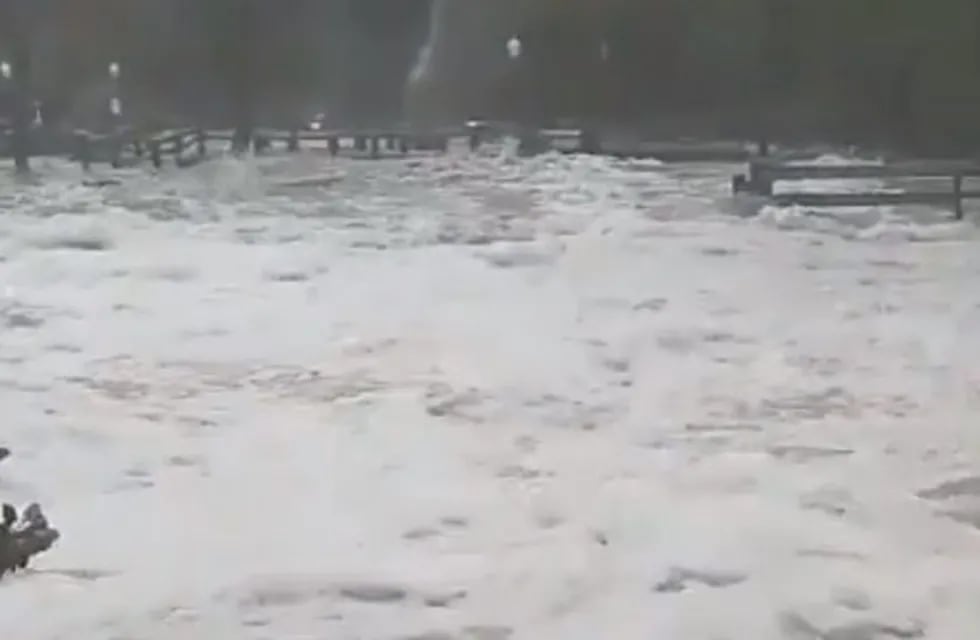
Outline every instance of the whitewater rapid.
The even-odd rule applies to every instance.
[[[0,632],[18,640],[309,638],[450,639],[790,639],[968,638],[980,628],[980,488],[976,418],[980,404],[980,254],[974,222],[950,223],[948,211],[878,209],[821,213],[732,201],[727,190],[735,165],[680,166],[555,155],[520,160],[504,152],[375,162],[332,160],[316,153],[245,160],[219,159],[189,171],[121,172],[121,185],[90,189],[70,164],[41,163],[38,184],[3,183],[0,200],[0,396],[5,412],[0,442],[15,453],[0,465],[0,499],[20,504],[39,500],[64,537],[28,574],[0,582]]]

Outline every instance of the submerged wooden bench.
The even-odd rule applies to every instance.
[[[165,157],[170,154],[178,167],[190,166],[199,162],[206,156],[207,133],[201,129],[191,128],[182,128],[157,132],[151,135],[144,136],[134,129],[124,129],[109,133],[94,133],[82,130],[75,131],[75,147],[72,153],[72,158],[80,162],[87,171],[94,162],[108,162],[115,168],[138,163],[147,155],[155,168],[161,168]]]
[[[827,165],[817,164],[790,164],[771,159],[757,159],[750,162],[748,175],[740,174],[733,178],[733,192],[752,194],[765,197],[780,205],[796,205],[818,207],[832,207],[919,204],[952,207],[957,220],[963,219],[963,202],[968,199],[980,199],[980,189],[965,190],[963,184],[966,178],[980,178],[980,163],[964,161],[919,161],[882,164]],[[882,179],[883,178],[918,180],[943,179],[948,181],[949,190],[873,190],[857,192],[775,192],[774,184],[781,181]]]
[[[421,130],[403,128],[377,129],[322,129],[316,130],[259,128],[254,133],[254,147],[259,152],[269,147],[274,143],[285,143],[287,149],[294,152],[299,150],[302,144],[314,142],[325,143],[331,155],[336,156],[344,149],[350,149],[358,153],[366,154],[372,158],[379,158],[386,151],[403,155],[413,151],[447,151],[452,140],[456,138],[466,137],[471,139],[471,148],[473,135],[464,129],[456,128]],[[211,139],[230,139],[230,132],[209,132],[207,136]]]

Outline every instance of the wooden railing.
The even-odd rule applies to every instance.
[[[254,131],[253,146],[256,151],[264,151],[276,143],[284,145],[287,150],[294,152],[311,143],[324,143],[330,154],[336,157],[345,149],[377,159],[386,153],[404,154],[414,151],[447,151],[453,139],[467,138],[471,149],[475,149],[479,142],[472,132],[462,128],[432,130],[428,131],[400,129],[369,129],[347,130],[341,129],[319,130],[279,130],[263,128]],[[209,132],[209,139],[231,140],[234,134],[229,131]]]
[[[468,145],[470,150],[476,150],[486,142],[506,136],[519,138],[521,154],[549,152],[598,154],[624,158],[652,158],[667,162],[727,162],[751,159],[755,155],[751,144],[737,142],[679,141],[649,141],[626,138],[603,138],[586,126],[544,129],[502,122],[474,122],[458,127],[419,129],[406,127],[347,129],[257,128],[250,136],[249,148],[259,153],[277,146],[293,152],[306,148],[325,148],[332,155],[350,154],[356,157],[377,158],[419,151],[446,152],[454,142]],[[43,152],[44,156],[69,154],[87,167],[95,163],[110,163],[115,167],[148,161],[159,169],[172,157],[177,166],[191,166],[206,157],[210,143],[240,143],[233,130],[205,130],[194,126],[151,132],[130,128],[102,134],[79,131],[70,138],[58,133],[59,142]],[[771,181],[792,179],[793,175],[805,174],[809,177],[840,177],[837,167],[799,167],[764,158],[752,162],[747,177],[741,178],[739,189],[771,195]],[[849,177],[892,175],[876,173],[881,169],[843,169]],[[0,157],[7,155],[5,134],[0,130]],[[947,168],[930,164],[931,170],[946,175]],[[788,198],[781,194],[773,198]]]
[[[129,164],[135,164],[148,157],[155,168],[162,168],[166,156],[172,156],[176,165],[182,167],[191,166],[206,157],[208,135],[203,129],[186,128],[159,132],[149,136],[143,136],[137,131],[130,129],[122,130],[107,134],[96,134],[85,131],[76,131],[74,157],[87,171],[93,163],[106,162],[117,168]]]
[[[980,163],[960,161],[922,161],[885,164],[866,164],[834,165],[786,163],[766,158],[750,162],[748,175],[742,174],[733,177],[733,191],[765,197],[780,205],[796,205],[816,207],[835,207],[916,204],[950,206],[958,220],[964,217],[963,202],[968,199],[980,199],[980,190],[964,190],[964,180],[968,178],[980,178]],[[941,179],[947,182],[938,189],[890,190],[871,189],[864,191],[840,192],[775,192],[775,184],[782,181],[884,179],[898,179],[918,185],[920,181]]]
[[[161,168],[164,163],[163,159],[167,155],[173,156],[175,164],[179,167],[185,167],[195,165],[207,156],[207,143],[209,138],[207,132],[202,129],[194,128],[187,128],[158,133],[147,140],[146,144],[152,164],[157,168]],[[186,155],[189,150],[191,155]]]

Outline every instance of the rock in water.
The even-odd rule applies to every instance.
[[[3,505],[3,522],[0,526],[0,578],[7,572],[12,573],[26,568],[31,558],[50,549],[60,537],[60,533],[55,529],[51,528],[38,503],[32,503],[24,511],[19,521],[17,519],[17,510],[10,504]]]

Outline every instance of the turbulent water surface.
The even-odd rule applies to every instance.
[[[733,166],[669,166],[549,155],[526,160],[490,153],[376,162],[336,161],[315,154],[213,162],[190,171],[128,172],[118,187],[90,188],[70,165],[44,164],[37,185],[5,184],[0,199],[0,396],[4,410],[2,442],[15,453],[0,466],[0,498],[14,502],[42,501],[64,538],[28,573],[0,583],[0,631],[18,640],[199,639],[742,639],[967,638],[980,629],[980,434],[974,423],[980,403],[980,250],[974,223],[950,223],[945,212],[872,209],[812,215],[733,202],[726,197]]]

